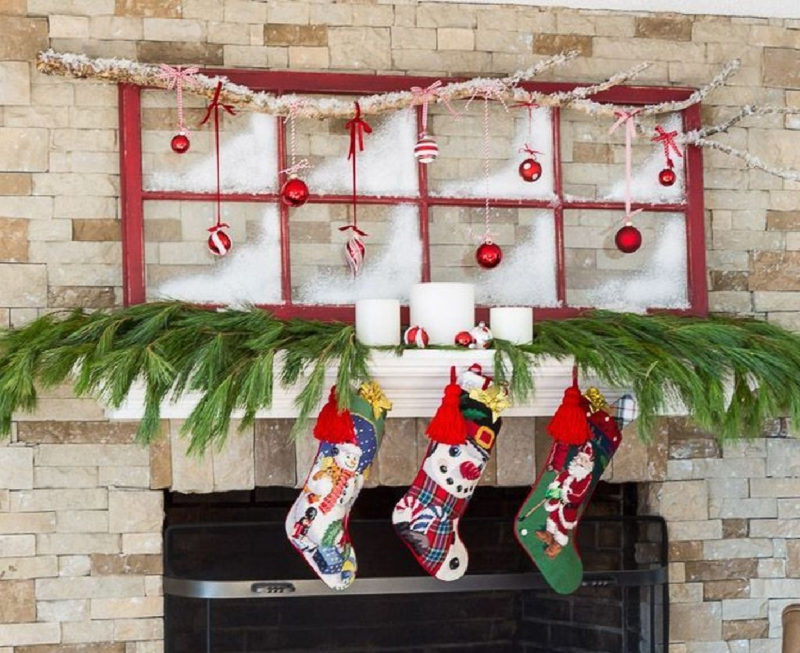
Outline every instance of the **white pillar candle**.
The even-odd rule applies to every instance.
[[[356,336],[359,341],[368,346],[395,346],[400,344],[400,302],[395,299],[363,299],[355,302]]]
[[[530,343],[533,339],[533,309],[529,307],[492,307],[490,311],[490,327],[494,338],[506,340],[516,344]]]
[[[459,331],[468,331],[474,326],[475,314],[474,285],[466,283],[431,282],[415,284],[410,291],[410,324],[422,327],[428,333],[430,345],[453,345],[455,336]]]

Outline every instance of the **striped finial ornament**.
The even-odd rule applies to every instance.
[[[360,236],[359,232],[354,230],[353,234],[348,240],[345,246],[345,259],[354,277],[357,276],[365,256],[365,246]]]
[[[212,254],[219,256],[224,256],[229,252],[232,246],[232,242],[231,239],[223,229],[230,226],[224,223],[221,223],[208,229],[210,233],[207,243],[208,243],[208,247]]]
[[[417,325],[412,325],[404,332],[403,340],[405,345],[420,348],[424,348],[428,345],[429,337],[426,331],[421,327]]]
[[[438,146],[434,138],[424,132],[420,136],[418,141],[414,149],[414,156],[420,163],[427,164],[432,163],[438,156],[439,151]]]

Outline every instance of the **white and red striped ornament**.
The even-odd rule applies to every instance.
[[[420,326],[416,325],[412,325],[404,332],[403,341],[408,346],[413,346],[419,348],[423,348],[427,347],[429,340],[427,332]]]
[[[232,246],[232,240],[224,230],[230,226],[224,223],[220,223],[208,229],[210,233],[207,243],[211,253],[217,256],[225,256],[230,250]]]
[[[438,156],[439,151],[438,146],[434,138],[424,132],[420,136],[418,141],[414,149],[414,156],[420,163],[427,164],[432,163]]]
[[[365,246],[361,238],[361,231],[355,230],[345,245],[345,259],[354,277],[357,276],[365,257]]]

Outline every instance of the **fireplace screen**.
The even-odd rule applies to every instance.
[[[470,554],[468,574],[462,579],[448,584],[425,575],[394,532],[387,516],[402,490],[397,487],[363,491],[349,527],[359,563],[357,580],[346,592],[333,592],[317,579],[287,541],[282,520],[293,498],[288,490],[260,491],[258,497],[170,498],[165,539],[165,595],[166,647],[167,653],[301,651],[437,653],[600,653],[666,653],[667,614],[666,527],[660,518],[620,514],[625,501],[613,501],[621,486],[605,486],[608,501],[599,500],[605,489],[602,483],[591,506],[604,515],[585,517],[579,529],[579,544],[586,570],[583,586],[569,597],[550,591],[515,541],[511,527],[514,510],[523,500],[527,489],[480,488],[460,526]],[[255,521],[218,521],[222,518]]]

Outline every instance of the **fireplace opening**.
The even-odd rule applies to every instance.
[[[430,653],[666,653],[668,625],[666,526],[661,518],[637,515],[637,485],[613,485],[600,483],[579,529],[578,540],[585,571],[583,586],[570,596],[557,595],[546,584],[514,539],[511,523],[529,488],[480,487],[461,522],[461,533],[469,551],[469,571],[463,579],[449,584],[426,576],[394,532],[388,515],[405,489],[385,487],[363,490],[350,519],[350,533],[358,558],[358,578],[346,592],[333,592],[317,579],[286,539],[283,520],[297,492],[287,488],[260,488],[252,492],[194,495],[167,493],[165,531],[165,646],[167,653],[229,653],[330,651],[338,653],[385,652]]]

